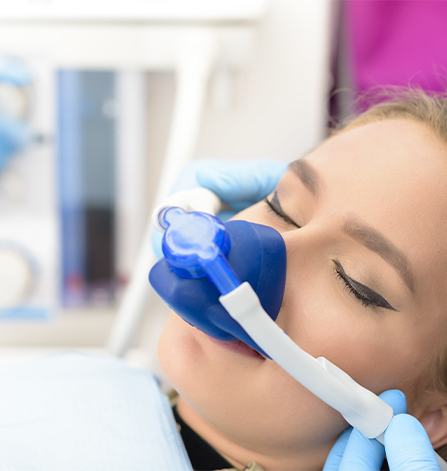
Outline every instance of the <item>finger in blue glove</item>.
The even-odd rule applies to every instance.
[[[381,467],[385,454],[383,446],[375,440],[371,440],[366,438],[359,432],[350,428],[339,437],[330,452],[327,459],[324,467],[324,471],[379,471]],[[393,409],[395,415],[406,411],[406,402],[404,394],[398,390],[388,390],[379,396],[388,403]],[[349,435],[347,440],[346,434]]]
[[[347,443],[350,437],[352,430],[351,426],[340,435],[331,449],[329,453],[323,469],[323,471],[338,471],[339,469],[340,463],[343,457]]]
[[[439,471],[439,465],[434,451],[429,438],[421,423],[413,416],[406,414],[401,414],[394,417],[391,423],[385,433],[385,447],[388,463],[391,471]]]
[[[199,185],[209,189],[218,195],[220,199],[226,203],[237,212],[256,202],[261,200],[273,191],[281,177],[287,169],[286,163],[269,160],[248,160],[246,161],[212,161],[209,165],[198,168],[196,174]]]
[[[355,469],[357,471],[380,471],[385,455],[384,447],[375,439],[367,439],[358,430],[353,430],[347,443],[343,457],[340,464],[339,471],[351,471]],[[388,403],[393,409],[394,414],[402,413],[406,411],[406,402],[404,394],[400,391],[396,390],[389,390],[379,396]]]

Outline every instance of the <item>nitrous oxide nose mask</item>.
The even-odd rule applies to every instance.
[[[230,315],[219,301],[219,296],[229,294],[244,281],[249,283],[258,297],[263,308],[272,320],[276,320],[281,306],[284,292],[286,272],[286,250],[283,238],[278,232],[270,227],[245,221],[231,221],[224,223],[212,215],[200,212],[186,212],[179,207],[164,208],[158,216],[160,226],[165,229],[162,247],[164,258],[153,267],[149,275],[150,283],[166,303],[187,322],[213,337],[220,340],[241,340],[262,355],[269,356]]]

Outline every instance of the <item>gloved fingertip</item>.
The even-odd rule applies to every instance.
[[[389,390],[382,393],[379,397],[390,405],[393,409],[393,414],[395,415],[405,413],[407,408],[406,403],[406,399],[405,394],[401,391],[397,389]]]
[[[363,436],[359,431],[354,429],[351,434],[345,449],[345,452],[341,461],[339,471],[350,471],[354,470],[359,471],[376,471],[380,470],[385,454],[384,448],[378,441],[369,439]]]
[[[439,470],[439,466],[436,455],[433,449],[429,438],[422,424],[413,416],[406,414],[399,414],[394,417],[389,426],[385,432],[385,446],[390,469],[413,469],[410,465],[414,464],[414,469],[420,469],[431,471]]]
[[[209,167],[211,168],[199,168],[196,173],[196,180],[199,185],[212,191],[218,195],[221,200],[227,202],[235,198],[237,199],[241,189],[237,181],[234,181],[234,177],[230,174],[221,171],[217,168]]]
[[[390,424],[389,428],[390,432],[399,431],[401,434],[403,430],[406,433],[419,433],[428,438],[425,430],[420,421],[410,414],[403,413],[395,416]]]
[[[323,471],[338,471],[348,440],[352,431],[351,426],[338,437],[331,449],[329,453],[324,466]]]
[[[204,184],[213,184],[217,180],[227,173],[231,173],[231,169],[223,167],[223,163],[218,161],[211,161],[207,160],[202,162],[202,165],[195,168],[195,175],[197,183],[201,186]],[[227,164],[229,168],[231,166]]]
[[[287,168],[285,163],[261,159],[263,160],[224,161],[216,162],[212,165],[205,166],[197,168],[196,178],[199,185],[209,189],[214,192],[224,201],[233,206],[235,202],[248,201],[250,205],[260,200],[266,196],[272,191]]]
[[[287,170],[288,168],[288,164],[284,162],[282,162],[272,161],[271,164],[272,171],[276,171],[276,175],[278,180],[280,179]]]
[[[198,183],[200,184],[207,181],[209,178],[213,179],[219,172],[214,168],[210,166],[209,168],[200,167],[195,170],[195,175]]]
[[[172,193],[191,189],[197,187],[198,183],[197,184],[196,174],[200,169],[201,161],[192,161],[181,170],[177,177],[171,190]]]

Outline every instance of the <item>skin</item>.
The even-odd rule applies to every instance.
[[[444,303],[446,285],[447,239],[447,146],[424,124],[404,119],[391,119],[367,124],[344,131],[328,139],[304,158],[319,176],[318,198],[306,187],[296,173],[290,169],[279,183],[276,195],[285,213],[302,228],[286,223],[261,202],[238,214],[237,218],[272,226],[282,234],[287,248],[287,278],[284,300],[277,322],[295,342],[314,356],[325,356],[367,388],[377,393],[393,388],[403,389],[409,399],[409,410],[423,420],[436,447],[446,443],[446,395],[429,391],[432,364],[441,350],[447,324]],[[321,469],[331,445],[346,426],[342,418],[292,379],[271,361],[261,361],[224,348],[173,314],[160,340],[159,355],[163,370],[180,395],[178,411],[190,425],[233,464],[241,468],[251,461],[261,464],[267,471],[310,470]],[[395,269],[385,259],[346,233],[342,228],[348,217],[354,217],[379,231],[405,255],[412,273],[413,291],[409,289]],[[380,294],[395,310],[364,305],[350,293],[345,284],[335,273],[334,259],[340,263],[348,276]]]

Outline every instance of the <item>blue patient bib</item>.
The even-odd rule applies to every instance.
[[[59,354],[19,363],[0,364],[0,471],[193,471],[177,428],[168,399],[160,390],[156,379],[147,371],[130,367],[118,360],[97,355],[75,354]]]

